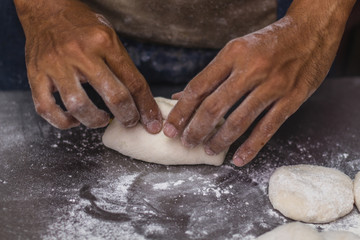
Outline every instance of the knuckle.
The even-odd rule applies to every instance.
[[[207,116],[211,118],[216,118],[220,116],[224,108],[224,103],[218,99],[214,101],[212,100],[206,100],[204,103],[204,111]]]
[[[126,91],[120,91],[118,92],[114,92],[107,95],[107,101],[111,104],[117,106],[119,105],[128,103],[130,101],[129,94],[128,95]]]
[[[271,122],[267,122],[269,123],[264,124],[261,129],[261,131],[265,138],[269,138],[273,135],[276,130],[275,123]]]
[[[235,53],[239,53],[243,51],[247,46],[246,47],[246,42],[239,39],[235,39],[230,41],[225,45],[224,50],[227,54]]]
[[[143,93],[149,90],[149,89],[146,83],[143,81],[139,79],[134,79],[136,80],[131,81],[127,86],[130,92],[133,93]]]
[[[67,96],[64,100],[64,103],[67,109],[70,113],[74,113],[77,112],[82,111],[86,108],[87,104],[87,102],[85,98],[83,96],[79,95],[69,95],[71,96]]]
[[[38,114],[42,116],[49,114],[51,110],[51,108],[50,104],[49,104],[45,102],[41,102],[37,101],[34,99],[35,109]]]
[[[233,117],[229,117],[226,121],[225,124],[226,130],[229,134],[230,135],[235,135],[239,136],[247,129],[251,122],[251,118],[249,114],[246,112],[242,112]]]
[[[233,139],[237,137],[238,136],[233,133],[235,132],[228,132],[226,133],[222,133],[219,137],[218,143],[215,145],[218,145],[218,149],[219,148],[223,149],[229,146],[236,140]]]
[[[106,47],[107,46],[112,46],[114,37],[114,30],[111,28],[104,25],[99,25],[94,28],[91,34],[91,41],[95,43],[96,44]]]
[[[191,102],[198,102],[205,98],[206,92],[203,90],[204,86],[199,82],[197,82],[191,81],[187,86],[184,91],[184,99],[188,99]]]

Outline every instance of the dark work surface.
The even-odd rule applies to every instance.
[[[341,170],[353,178],[356,172],[360,170],[360,78],[327,80],[320,88],[283,126],[252,163],[242,168],[236,168],[230,162],[228,157],[222,167],[202,166],[163,166],[146,163],[126,157],[104,147],[100,141],[104,129],[92,130],[81,127],[65,131],[58,130],[50,126],[35,114],[29,92],[0,92],[0,239],[219,239],[251,239],[277,226],[289,221],[271,207],[267,194],[267,188],[269,177],[276,167],[283,165],[298,164],[313,164],[333,167]],[[330,224],[317,225],[319,229],[336,229],[349,230],[360,234],[360,214],[354,209],[350,215]],[[154,88],[155,95],[164,94],[168,96],[175,90]]]

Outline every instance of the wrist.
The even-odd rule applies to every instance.
[[[356,0],[319,0],[315,1],[311,0],[294,0],[286,15],[291,21],[296,31],[300,32],[302,36],[307,37],[312,43],[310,48],[313,49],[318,48],[320,45],[328,50],[337,49],[342,37],[346,24]]]
[[[346,24],[356,0],[319,0],[315,1],[311,0],[294,0],[289,9],[288,10],[286,15],[291,17],[295,21],[299,23],[305,23],[313,28],[328,28],[334,30],[334,28],[343,28]]]

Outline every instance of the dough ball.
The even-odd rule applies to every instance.
[[[292,166],[286,166],[278,168],[271,176],[269,184],[269,198],[274,208],[278,210],[284,215],[292,219],[310,223],[328,223],[349,213],[353,208],[354,201],[353,186],[352,180],[345,174],[335,169],[318,166],[306,165],[294,165]]]
[[[293,223],[286,224],[278,227],[273,230],[262,235],[255,240],[311,240],[324,240],[316,230],[311,227],[301,223],[297,222],[293,222]]]
[[[327,231],[329,232],[324,232],[320,233],[324,240],[360,240],[360,237],[357,235],[353,233],[344,231]]]
[[[212,156],[207,155],[204,150],[202,144],[192,149],[186,148],[182,145],[180,139],[171,139],[165,136],[162,131],[157,134],[149,134],[140,123],[132,128],[125,128],[118,120],[113,120],[106,130],[102,138],[104,145],[125,155],[139,160],[166,165],[184,165],[205,164],[218,166],[222,164],[225,158],[228,149],[218,155]],[[162,113],[164,119],[166,119],[169,113],[177,101],[163,98],[155,98]]]
[[[360,212],[360,172],[358,172],[355,178],[354,183],[354,188],[355,202],[358,209]]]
[[[359,236],[353,233],[344,231],[330,231],[319,233],[318,234],[317,230],[305,224],[298,222],[295,222],[287,224],[278,227],[269,232],[266,233],[257,238],[256,240],[360,240]]]

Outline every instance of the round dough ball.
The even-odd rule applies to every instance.
[[[324,240],[360,240],[360,237],[357,235],[353,233],[344,231],[326,231],[328,232],[324,232],[320,233]]]
[[[358,209],[360,212],[360,172],[358,172],[355,178],[354,183],[354,188],[355,202]]]
[[[256,240],[305,240],[303,239],[310,240],[324,240],[317,231],[309,226],[306,225],[298,222],[295,222],[280,226],[271,231],[264,234],[257,238]]]
[[[269,198],[274,208],[278,210],[284,215],[292,219],[310,223],[325,223],[330,222],[347,214],[353,209],[354,200],[353,187],[353,182],[348,176],[338,170],[319,166],[305,165],[295,165],[291,166],[286,166],[278,168],[271,176],[269,184]]]

